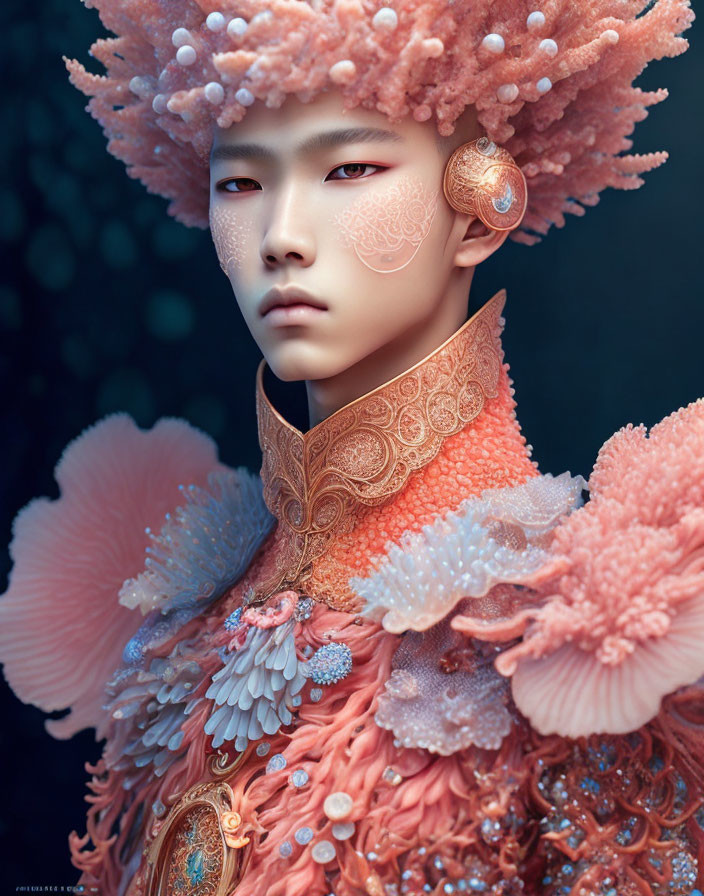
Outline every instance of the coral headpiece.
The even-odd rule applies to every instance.
[[[529,181],[529,209],[515,238],[530,244],[553,225],[563,226],[565,213],[582,214],[606,186],[628,189],[641,185],[640,175],[664,162],[667,154],[627,155],[634,124],[644,118],[648,107],[666,98],[666,90],[645,93],[631,84],[650,60],[683,53],[689,44],[680,35],[694,20],[689,0],[424,0],[397,0],[385,7],[375,0],[83,0],[98,9],[103,24],[118,37],[98,40],[91,52],[108,69],[105,76],[89,74],[77,60],[66,60],[73,84],[91,98],[88,108],[109,137],[108,147],[149,190],[170,199],[169,212],[186,225],[207,227],[209,195],[208,159],[214,122],[225,128],[242,119],[249,105],[260,100],[276,108],[292,93],[305,102],[326,89],[338,88],[347,108],[377,109],[395,122],[410,114],[418,121],[434,120],[441,135],[450,135],[459,116],[468,105],[476,106],[480,123],[491,140],[506,146]]]

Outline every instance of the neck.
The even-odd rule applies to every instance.
[[[461,282],[453,284],[442,303],[433,307],[430,314],[410,326],[398,335],[393,342],[385,344],[379,349],[340,373],[326,379],[306,381],[309,422],[311,428],[345,406],[401,374],[425,358],[448,339],[462,326],[467,316],[467,295],[469,288],[465,271]]]

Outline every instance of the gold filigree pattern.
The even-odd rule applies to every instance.
[[[451,207],[463,213],[477,216],[488,228],[498,231],[511,231],[519,226],[527,209],[528,193],[525,176],[509,152],[491,141],[485,136],[456,148],[446,166],[443,184],[444,193]]]
[[[200,806],[183,818],[177,829],[166,869],[167,881],[167,893],[187,893],[196,896],[210,896],[216,892],[222,875],[223,857],[223,848],[215,812],[210,807]]]
[[[457,433],[479,416],[487,399],[497,397],[501,362],[500,319],[506,294],[502,290],[481,308],[453,337],[415,367],[336,412],[304,434],[285,421],[269,402],[263,388],[263,362],[257,376],[257,404],[265,502],[283,528],[277,578],[261,587],[258,599],[266,599],[273,591],[303,583],[313,560],[320,556],[332,535],[352,529],[358,510],[383,504],[402,490],[412,474],[434,460],[446,438]]]

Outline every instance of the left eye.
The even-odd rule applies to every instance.
[[[325,180],[361,179],[368,176],[378,170],[384,169],[380,166],[362,163],[349,163],[337,167],[331,171]]]

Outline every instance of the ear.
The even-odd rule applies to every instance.
[[[501,247],[509,235],[509,231],[497,231],[489,229],[478,218],[458,213],[455,225],[461,234],[464,229],[464,234],[455,252],[454,261],[455,266],[462,268],[474,267],[489,257]]]

